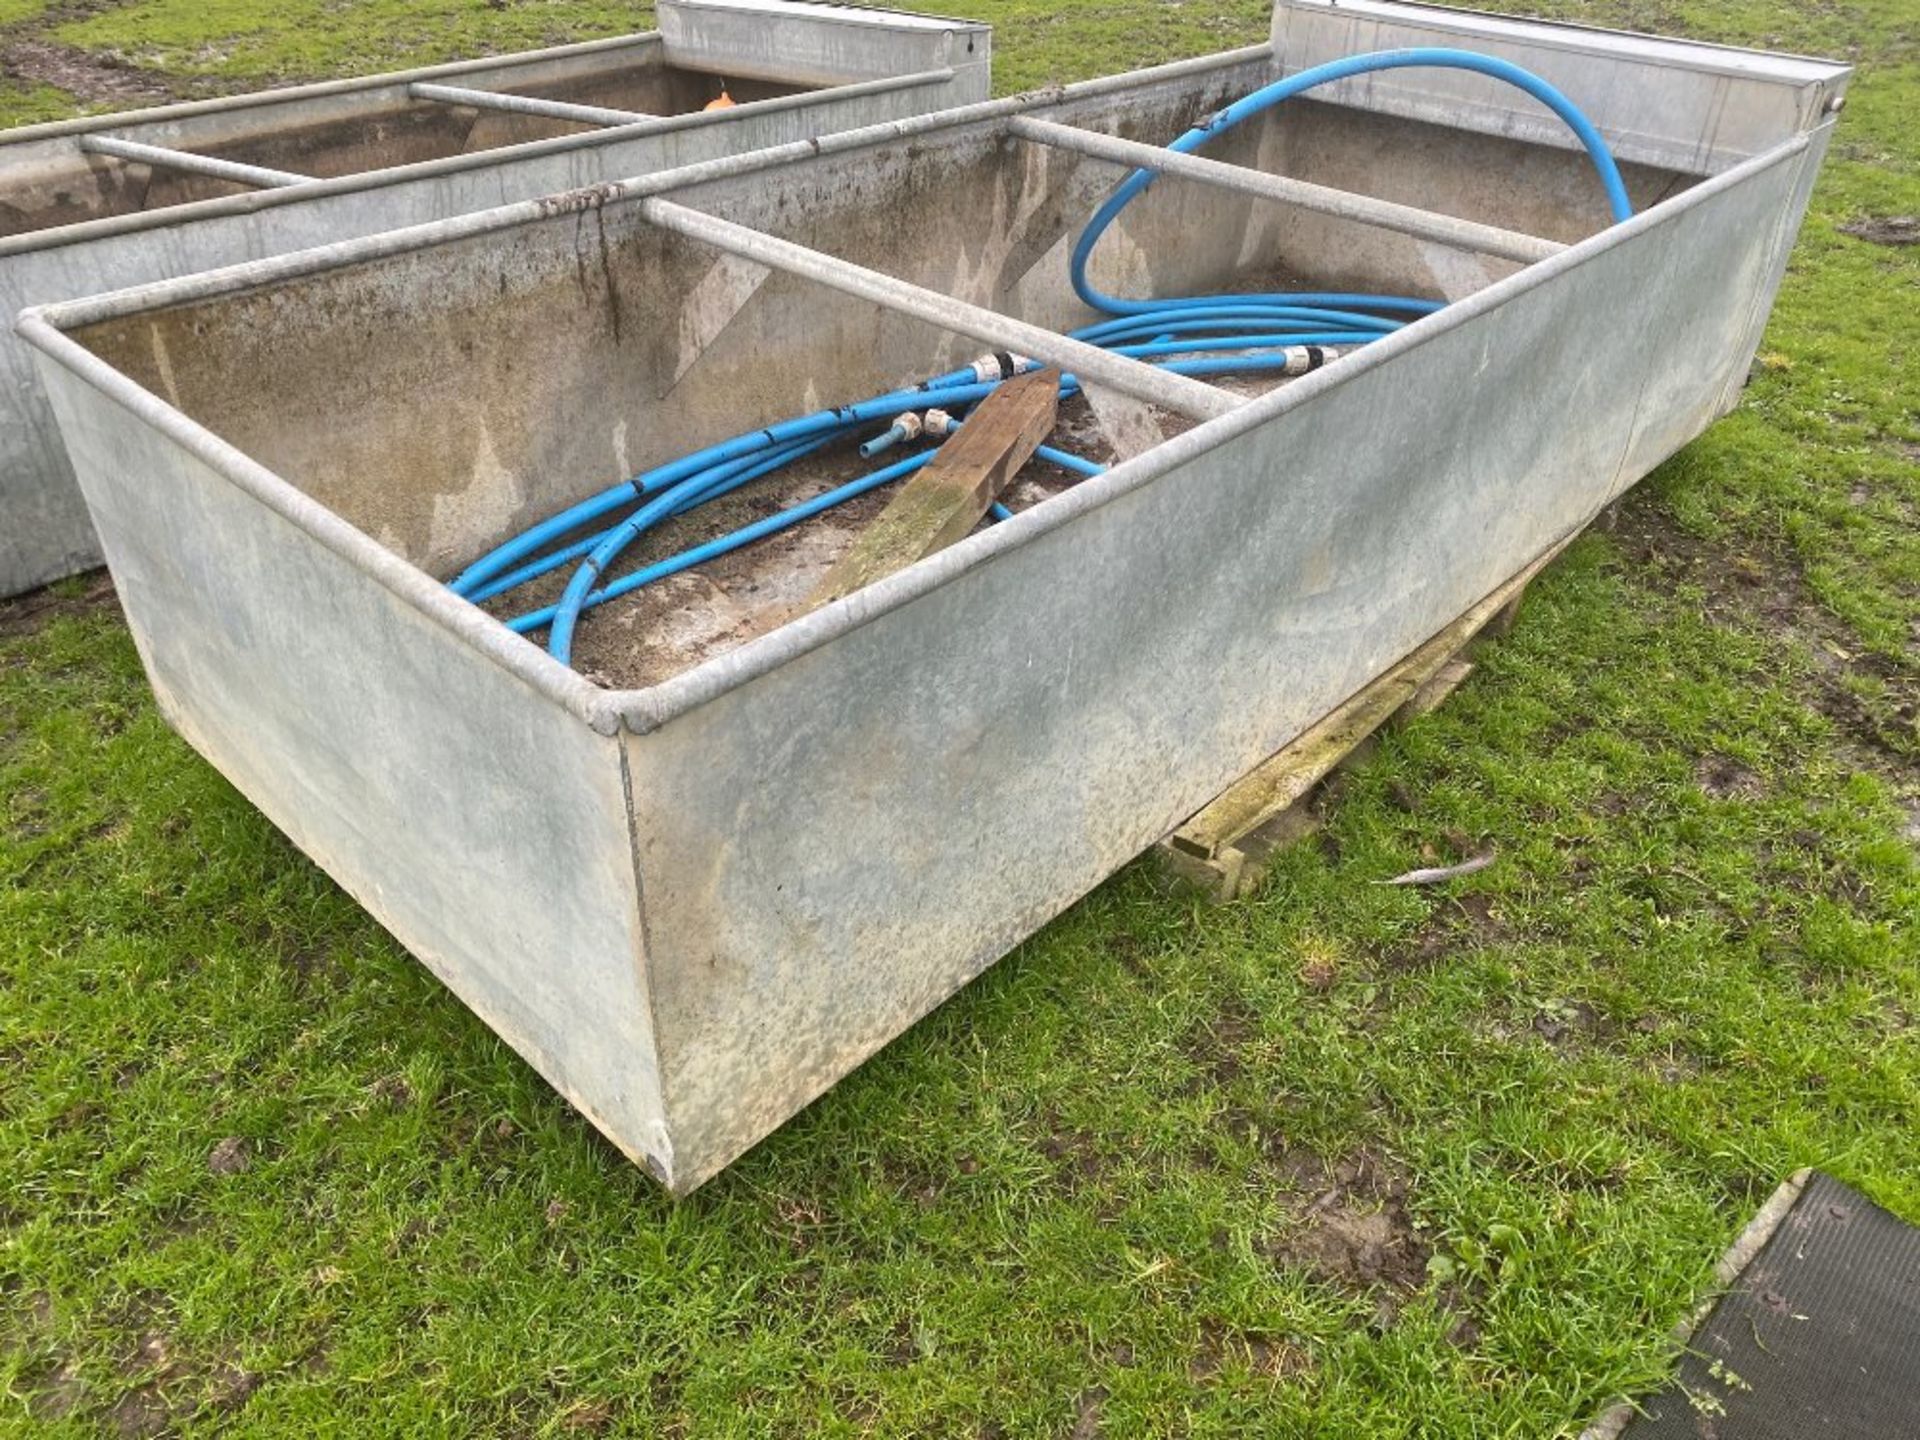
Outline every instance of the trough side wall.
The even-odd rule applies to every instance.
[[[1177,469],[1128,487],[1125,468],[1089,485],[1112,496],[1047,526],[1043,507],[922,563],[950,577],[898,606],[871,590],[838,603],[855,625],[762,671],[749,648],[711,663],[744,678],[628,741],[663,1087],[675,1121],[676,1180],[685,1187],[715,1172],[1245,772],[1590,519],[1622,488],[1711,421],[1747,358],[1752,300],[1774,274],[1783,212],[1803,193],[1791,154],[1728,185],[1685,198],[1658,223],[1550,274],[1464,322],[1429,324],[1426,339],[1325,383],[1257,428],[1191,452]],[[1686,336],[1684,353],[1648,355],[1650,334]],[[781,650],[781,631],[754,645]]]
[[[958,69],[948,81],[834,97],[827,93],[753,114],[744,110],[685,119],[674,128],[555,141],[533,154],[503,152],[470,165],[434,162],[421,173],[344,177],[321,192],[265,192],[141,217],[139,226],[90,236],[17,237],[22,248],[0,247],[0,515],[0,596],[14,594],[99,563],[102,555],[49,406],[26,348],[11,331],[12,318],[26,307],[82,297],[352,239],[535,197],[898,119],[984,98],[989,81],[985,64]]]
[[[625,784],[618,744],[516,676],[182,444],[45,355],[42,378],[67,429],[133,636],[164,715],[186,740],[628,1155],[667,1181],[673,1168],[644,987]]]

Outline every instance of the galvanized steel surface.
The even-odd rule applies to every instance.
[[[0,236],[0,312],[8,321],[25,306],[95,294],[492,207],[516,199],[735,154],[983,99],[989,93],[990,38],[982,25],[866,10],[848,24],[849,7],[777,0],[660,0],[661,33],[348,82],[39,126],[0,136],[0,183],[50,167],[107,131],[129,142],[187,150],[262,133],[262,126],[309,127],[403,109],[412,83],[457,78],[467,85],[526,85],[633,64],[633,56],[664,53],[667,64],[725,68],[741,31],[735,9],[747,3],[753,39],[733,75],[783,78],[762,52],[795,54],[785,83],[833,88],[752,101],[724,111],[663,116],[615,127],[292,185]],[[0,341],[0,596],[17,592],[99,562],[92,527],[29,358],[8,325]]]
[[[898,311],[913,314],[952,333],[965,335],[992,346],[1015,348],[1045,362],[1068,368],[1083,378],[1197,419],[1214,418],[1245,402],[1224,390],[966,303],[662,199],[643,201],[643,213],[655,224],[774,269],[781,269]]]
[[[676,1126],[675,1184],[703,1178],[1511,574],[1565,537],[1716,416],[1752,357],[1751,303],[1785,244],[1779,219],[1817,160],[1824,133],[1699,190],[1622,236],[1603,236],[1503,286],[1483,304],[1420,322],[1350,369],[1332,367],[950,551],[634,700],[646,733],[628,739],[662,1083]],[[1661,325],[1687,335],[1673,364],[1645,362],[1643,335]]]
[[[1394,136],[1438,167],[1436,178],[1396,180],[1395,200],[1432,205],[1421,184],[1460,185],[1461,206],[1504,222],[1559,209],[1569,248],[1526,268],[1462,281],[1467,298],[1334,365],[1164,441],[1098,478],[796,622],[644,691],[601,691],[443,590],[415,564],[593,484],[605,445],[685,447],[791,398],[812,367],[834,399],[910,353],[944,354],[921,321],[750,272],[643,221],[645,194],[831,249],[844,260],[1051,327],[1077,319],[1058,248],[1116,170],[1009,136],[1016,113],[1124,133],[1146,114],[1160,127],[1266,68],[1258,56],[1241,68],[1185,66],[1030,102],[1004,103],[579,193],[29,316],[22,331],[38,351],[155,687],[181,730],[624,1148],[680,1193],[698,1184],[1186,815],[1568,534],[1732,403],[1753,353],[1831,127],[1786,121],[1750,156],[1704,179],[1643,171],[1640,194],[1680,193],[1599,234],[1573,185],[1580,161],[1485,131],[1328,104],[1295,119],[1333,179],[1353,163],[1338,135]],[[465,471],[423,450],[421,484],[454,487],[400,513],[357,466],[318,454],[330,420],[400,444],[407,413],[378,397],[440,348],[466,346],[469,374],[511,357],[519,393],[434,391],[460,417],[531,405],[531,429]],[[364,401],[246,414],[218,391],[222,353],[310,364],[333,353],[330,304],[365,319],[414,293],[433,319],[365,357]],[[1176,236],[1190,206],[1231,232],[1155,258],[1148,281],[1173,285],[1246,265],[1291,231],[1224,192],[1202,197],[1170,178],[1128,223],[1140,249]],[[1436,284],[1451,271],[1400,236],[1314,258]],[[127,377],[167,388],[151,352],[191,306],[200,339],[176,407]],[[931,255],[922,239],[988,202],[1013,220]],[[597,264],[631,266],[616,327],[612,279],[561,283],[581,234]],[[1622,58],[1606,72],[1622,106],[1642,65],[1665,86],[1670,65]],[[875,217],[870,196],[920,184],[920,210]],[[389,531],[384,549],[288,479]],[[1299,155],[1273,132],[1245,138],[1241,156]],[[714,330],[692,294],[716,274],[721,305]],[[539,333],[491,325],[483,294]],[[280,337],[246,329],[268,304],[289,329]],[[749,363],[763,388],[721,407]],[[557,328],[579,353],[553,374]]]
[[[1716,174],[1770,147],[1781,135],[1814,127],[1843,93],[1849,71],[1825,60],[1699,42],[1385,0],[1286,0],[1276,8],[1272,35],[1277,66],[1288,74],[1338,57],[1378,49],[1436,45],[1497,52],[1566,91],[1580,94],[1582,107],[1606,135],[1617,159],[1704,175]],[[1570,143],[1556,119],[1511,90],[1459,72],[1404,70],[1355,77],[1328,89],[1328,98],[1390,114],[1558,146]]]

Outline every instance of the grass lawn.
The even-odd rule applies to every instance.
[[[686,1203],[669,1203],[162,724],[103,580],[84,576],[0,612],[0,1431],[49,1435],[208,1433],[1074,1436],[1553,1436],[1662,1376],[1662,1335],[1707,1286],[1712,1261],[1781,1177],[1812,1163],[1920,1222],[1920,252],[1847,234],[1869,217],[1920,213],[1920,27],[1911,0],[1543,0],[1562,16],[1855,58],[1861,70],[1744,405],[1644,485],[1534,586],[1518,627],[1445,708],[1396,734],[1336,788],[1319,842],[1288,853],[1256,898],[1216,909],[1159,889],[1143,865],[1122,873]],[[91,6],[0,0],[0,120],[24,122],[157,89],[188,95],[642,27],[645,11],[599,0],[148,0]],[[1263,3],[946,1],[995,23],[1003,90],[1256,40]],[[1492,844],[1498,863],[1441,891],[1381,888],[1373,880]]]

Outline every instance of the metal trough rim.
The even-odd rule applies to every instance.
[[[630,48],[642,49],[666,43],[665,35],[659,28],[547,47],[472,57],[437,64],[172,103],[43,122],[0,131],[0,157],[8,145],[266,107],[451,78],[482,71],[577,58]],[[852,23],[830,13],[837,10],[858,10],[877,18],[860,24],[896,23],[918,28],[942,25],[984,34],[992,28],[985,22],[944,15],[842,3],[838,0],[790,0],[810,11],[809,18],[825,23]],[[721,9],[704,0],[676,0],[680,9]]]
[[[495,164],[503,157],[517,160],[803,106],[827,97],[850,98],[945,82],[955,77],[953,69],[943,68],[742,103],[726,110],[670,116],[573,136],[564,136],[324,180],[284,192],[260,191],[0,238],[0,258],[141,229],[182,224],[277,204],[285,204]],[[1271,44],[1263,43],[1155,67],[938,111],[889,123],[939,129],[971,118],[1016,113],[1021,107],[1102,94],[1146,80],[1169,79],[1271,57]],[[795,158],[832,149],[846,136],[867,134],[873,126],[760,149],[740,158]],[[411,235],[452,220],[396,229],[368,240]],[[528,202],[517,202],[457,218],[490,217]],[[296,259],[330,253],[337,247],[325,246],[280,257]],[[724,161],[711,161],[680,168],[682,174]],[[592,189],[608,189],[636,182],[608,181]],[[889,132],[895,136],[917,133],[917,129]],[[203,273],[217,277],[233,266]]]
[[[177,442],[253,497],[380,580],[389,589],[601,733],[647,733],[944,585],[975,567],[1135,490],[1208,449],[1227,442],[1481,315],[1804,151],[1813,141],[1806,131],[1400,329],[1331,365],[1163,442],[1094,478],[863,589],[649,687],[603,690],[445,588],[443,584],[70,339],[65,330],[179,304],[233,294],[272,283],[542,221],[557,215],[631,202],[824,154],[866,149],[929,132],[988,127],[1035,108],[1242,63],[1269,52],[1265,45],[857,130],[598,186],[171,281],[24,310],[15,325],[22,338]]]
[[[743,118],[817,104],[824,98],[844,99],[943,83],[955,77],[952,68],[940,68],[741,103],[722,111],[692,113],[638,120],[634,123],[373,170],[333,178],[88,221],[0,238],[0,258],[148,229],[173,226],[285,204],[498,165],[546,154],[617,143],[646,135],[727,123]]]
[[[1293,0],[1293,4],[1320,4],[1351,19],[1390,21],[1408,11],[1419,11],[1424,21],[1467,34],[1524,36],[1531,44],[1580,52],[1598,39],[1633,42],[1644,47],[1631,56],[1637,64],[1736,76],[1781,75],[1803,66],[1808,68],[1800,78],[1812,83],[1830,74],[1837,62],[1825,57],[1772,49],[1758,50],[1730,43],[1660,35],[1652,32],[1604,26],[1576,20],[1506,13],[1431,3],[1427,0]]]
[[[428,81],[521,64],[543,63],[628,48],[640,49],[663,43],[663,32],[651,30],[525,51],[518,51],[446,62],[442,64],[310,83],[122,111],[113,111],[13,128],[0,133],[0,158],[8,145],[266,107],[399,86],[416,81]]]

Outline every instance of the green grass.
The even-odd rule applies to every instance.
[[[11,26],[42,18],[51,5],[51,0],[0,0],[0,27]]]
[[[467,0],[377,0],[345,7],[332,0],[139,0],[57,25],[53,37],[179,76],[282,80],[347,70],[430,63],[482,50],[524,48],[643,29],[651,22],[651,8],[603,0],[528,0],[494,6]],[[1263,0],[1235,0],[1203,6],[1142,0],[1069,10],[1043,0],[983,4],[976,0],[945,12],[990,20],[996,27],[996,75],[1004,91],[1141,66],[1248,42],[1263,35],[1267,10]],[[39,0],[13,0],[30,7]]]
[[[644,29],[651,23],[651,10],[615,0],[556,0],[490,5],[469,0],[378,0],[345,6],[334,0],[138,0],[56,26],[51,34],[60,41],[113,55],[129,62],[183,76],[280,81],[338,73],[369,73],[459,58],[476,53],[534,48]]]
[[[1920,396],[1919,253],[1869,245],[1838,228],[1867,215],[1920,212],[1920,76],[1902,0],[1822,7],[1701,2],[1559,6],[1560,14],[1859,57],[1863,68],[1743,407],[1662,470],[1533,588],[1519,627],[1443,710],[1394,735],[1338,788],[1324,841],[1289,852],[1256,899],[1215,910],[1157,888],[1143,867],[1117,877],[685,1204],[670,1204],[163,726],[120,621],[70,581],[40,614],[0,613],[0,1426],[17,1434],[294,1433],[1085,1436],[1554,1436],[1662,1373],[1661,1335],[1706,1287],[1713,1259],[1782,1175],[1814,1163],[1920,1221],[1920,734]],[[638,23],[596,5],[256,4],[135,5],[66,26],[62,38],[246,74],[348,70]],[[992,7],[1005,89],[1256,39],[1260,7]],[[1385,889],[1372,880],[1490,843],[1499,863],[1444,892]],[[1388,1285],[1362,1284],[1327,1226],[1386,1216]],[[1347,1195],[1317,1232],[1304,1203],[1339,1166]],[[208,1157],[234,1136],[247,1168],[217,1174]]]
[[[81,111],[76,97],[54,87],[40,84],[11,82],[0,76],[0,128],[34,124],[68,117]]]

